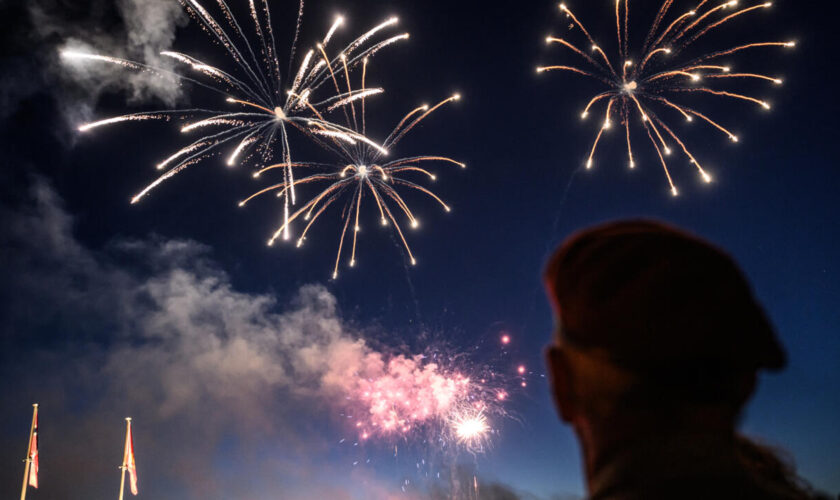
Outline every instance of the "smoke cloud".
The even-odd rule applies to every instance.
[[[388,356],[366,344],[356,329],[340,316],[335,297],[322,285],[305,285],[281,305],[274,295],[237,291],[211,258],[209,248],[192,241],[154,239],[114,241],[101,250],[91,250],[73,236],[73,221],[52,188],[38,181],[25,208],[0,210],[0,260],[6,264],[5,283],[0,289],[2,341],[0,389],[5,405],[0,418],[0,448],[14,451],[26,421],[26,404],[38,401],[42,408],[42,493],[52,498],[87,498],[109,494],[121,456],[122,416],[133,416],[142,490],[152,498],[275,498],[281,490],[283,498],[390,498],[392,494],[367,470],[333,470],[341,465],[327,459],[346,424],[337,420],[349,397],[378,379],[406,390],[451,382],[437,366],[417,357]],[[0,484],[14,487],[18,457],[4,453]],[[330,481],[337,477],[352,477],[353,488]],[[373,414],[372,408],[363,405],[355,409]],[[448,402],[434,400],[444,412]],[[431,490],[415,498],[439,495]]]
[[[12,31],[12,43],[20,46],[27,57],[16,63],[30,74],[19,74],[20,82],[4,81],[6,88],[1,94],[19,94],[21,89],[41,88],[55,95],[69,125],[73,126],[90,119],[99,97],[106,91],[124,91],[131,103],[157,102],[170,107],[184,97],[178,79],[147,71],[128,70],[117,65],[84,61],[68,61],[60,58],[60,51],[71,50],[104,54],[133,60],[167,70],[173,69],[173,59],[159,56],[160,52],[171,48],[178,28],[187,24],[188,17],[176,0],[131,0],[79,2],[65,2],[58,0],[35,0],[27,3],[18,29]]]

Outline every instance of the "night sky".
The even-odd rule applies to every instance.
[[[375,205],[367,204],[355,269],[342,264],[338,281],[330,280],[341,225],[335,213],[314,227],[304,248],[264,245],[281,220],[281,205],[272,198],[240,209],[235,204],[260,186],[245,167],[229,168],[217,157],[192,167],[132,206],[128,200],[155,177],[154,164],[185,143],[175,124],[150,122],[115,126],[80,136],[73,128],[81,120],[167,107],[158,97],[139,94],[116,78],[103,85],[77,80],[57,62],[57,50],[72,40],[118,54],[132,43],[132,2],[39,0],[23,6],[0,0],[3,23],[0,87],[0,244],[0,491],[19,492],[31,403],[41,402],[41,489],[30,498],[76,499],[117,495],[124,416],[135,416],[135,445],[143,498],[433,498],[457,476],[466,481],[477,475],[488,498],[576,498],[584,493],[578,446],[569,428],[559,423],[548,395],[541,354],[552,332],[552,318],[540,284],[540,271],[550,251],[570,233],[601,221],[651,216],[686,228],[726,248],[739,261],[777,328],[791,358],[785,373],[763,377],[743,421],[744,433],[788,451],[802,475],[821,491],[840,493],[840,257],[836,201],[840,180],[837,157],[836,26],[836,13],[816,9],[811,2],[778,1],[772,9],[743,17],[696,47],[711,50],[754,41],[798,41],[796,50],[766,49],[732,60],[738,68],[785,76],[783,87],[754,83],[737,87],[772,102],[772,112],[747,103],[709,99],[697,106],[733,128],[742,138],[737,146],[709,127],[673,123],[716,180],[707,186],[678,154],[669,162],[681,195],[673,199],[653,148],[636,136],[637,169],[629,171],[620,132],[605,137],[593,170],[582,169],[598,125],[578,120],[583,105],[600,87],[567,73],[534,74],[536,65],[573,63],[570,52],[544,43],[546,34],[569,35],[569,24],[552,2],[308,0],[302,35],[304,48],[318,40],[338,12],[349,21],[337,36],[343,41],[394,14],[412,39],[375,57],[367,77],[387,93],[368,101],[371,136],[382,135],[411,108],[460,92],[464,98],[434,115],[399,145],[400,155],[442,154],[468,163],[468,169],[438,165],[435,189],[454,209],[448,214],[421,196],[409,196],[422,228],[407,233],[419,265],[411,267],[394,233],[379,227]],[[321,324],[385,352],[410,354],[435,349],[468,354],[463,363],[492,366],[513,381],[507,417],[495,419],[492,449],[480,455],[444,453],[422,440],[363,443],[356,447],[337,406],[299,379],[270,375],[293,359],[266,331],[300,332],[318,337]],[[176,20],[174,48],[220,65],[228,64],[221,49],[166,0],[155,0],[165,24]],[[612,1],[568,3],[605,47],[615,47]],[[294,1],[271,0],[279,47],[290,46],[297,5]],[[659,1],[631,1],[631,30],[647,30]],[[216,104],[212,94],[184,87],[177,106]],[[291,146],[297,158],[325,154],[298,135]],[[528,388],[518,388],[517,365],[526,365]],[[230,347],[247,341],[258,359]],[[506,349],[498,341],[504,333],[513,339]]]

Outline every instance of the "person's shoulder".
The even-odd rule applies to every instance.
[[[624,490],[615,490],[591,497],[591,500],[707,500],[711,499],[726,500],[833,500],[829,497],[811,490],[790,485],[782,485],[769,483],[763,484],[755,482],[745,477],[732,477],[728,478],[698,478],[694,480],[683,480],[671,482],[665,482],[640,488],[635,488]]]

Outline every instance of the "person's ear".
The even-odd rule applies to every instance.
[[[568,361],[565,356],[562,347],[554,345],[546,349],[546,360],[550,381],[553,398],[559,415],[565,422],[572,422],[575,416],[576,412],[574,400],[573,381],[572,375]]]

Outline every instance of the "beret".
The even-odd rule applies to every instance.
[[[545,284],[560,324],[559,340],[583,349],[597,349],[619,365],[635,370],[678,371],[681,366],[705,366],[723,370],[780,370],[786,365],[786,355],[765,313],[754,297],[750,286],[734,261],[726,253],[695,236],[660,222],[645,220],[629,220],[611,223],[585,230],[569,238],[551,257],[544,274]]]

